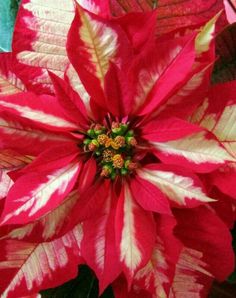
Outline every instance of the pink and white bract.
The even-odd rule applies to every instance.
[[[218,14],[199,29],[193,21],[191,29],[178,29],[178,23],[164,34],[155,29],[159,11],[136,12],[113,18],[107,1],[67,1],[23,0],[16,25],[12,53],[0,53],[0,179],[0,206],[1,210],[0,245],[0,291],[3,297],[24,297],[61,284],[77,276],[78,264],[87,264],[95,273],[99,281],[100,294],[112,283],[116,298],[137,297],[165,298],[206,297],[213,279],[224,280],[234,269],[234,260],[229,229],[235,219],[236,135],[236,110],[235,81],[211,88],[210,81],[212,66],[215,60],[214,49],[214,32]],[[113,1],[113,15],[120,15],[119,11]]]

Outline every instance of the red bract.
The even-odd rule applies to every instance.
[[[155,7],[157,7],[158,15],[158,20],[156,28],[156,33],[161,34],[166,33],[179,28],[189,26],[202,24],[207,21],[217,13],[224,8],[223,0],[210,0],[206,1],[202,0],[196,0],[192,2],[185,0],[180,1],[168,0],[141,0],[143,1],[133,0],[126,1],[118,0],[109,0],[110,4],[112,15],[120,16],[128,12],[136,12],[152,10]],[[227,23],[225,13],[223,13],[219,24],[219,29]],[[234,0],[224,0],[230,2],[234,3]]]
[[[43,289],[56,286],[76,276],[78,264],[86,263],[93,269],[99,280],[100,294],[109,284],[113,284],[116,297],[176,297],[196,295],[204,298],[213,279],[224,280],[233,269],[234,260],[227,223],[214,204],[217,198],[211,188],[213,184],[228,195],[234,197],[230,179],[226,190],[222,190],[221,169],[235,165],[235,148],[229,142],[231,138],[230,121],[235,118],[233,98],[227,97],[231,113],[224,131],[219,136],[216,128],[211,126],[210,114],[204,114],[205,98],[217,98],[218,94],[213,90],[209,93],[211,68],[215,59],[213,39],[216,17],[211,20],[200,30],[190,33],[184,28],[156,38],[152,26],[156,17],[156,12],[129,14],[116,19],[109,19],[103,5],[103,13],[93,14],[78,4],[74,5],[67,1],[52,1],[45,7],[40,0],[34,1],[24,0],[19,14],[12,54],[2,54],[0,62],[0,117],[1,213],[0,242],[1,252],[0,267],[2,279],[1,290],[3,297],[16,297],[33,294]],[[229,106],[213,106],[214,117],[224,118],[224,112]],[[142,27],[136,20],[137,16],[142,19]],[[183,282],[189,278],[187,287],[183,287]],[[101,8],[99,1],[95,1],[95,7]],[[194,281],[200,286],[189,284]]]

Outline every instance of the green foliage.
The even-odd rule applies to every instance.
[[[236,23],[233,24],[228,26],[217,36],[216,41],[216,53],[218,57],[218,59],[215,64],[212,78],[212,82],[215,83],[220,83],[229,81],[234,80],[236,79]]]
[[[56,288],[46,290],[41,292],[41,294],[42,298],[98,298],[98,282],[95,276],[91,270],[90,270],[87,266],[83,265],[79,267],[79,272],[78,277]],[[111,287],[108,287],[105,291],[100,297],[101,298],[114,298]]]
[[[14,27],[15,19],[17,12],[20,0],[1,0],[0,3],[0,51],[6,52],[7,51],[11,51],[11,47],[12,35]]]
[[[233,239],[233,240],[232,244],[234,249],[235,255],[236,257],[236,223],[235,225],[232,231],[231,231]],[[235,269],[233,273],[229,276],[228,281],[228,282],[232,283],[236,283],[236,263],[235,265]]]

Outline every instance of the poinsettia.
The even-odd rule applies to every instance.
[[[24,0],[19,14],[13,46],[13,54],[2,54],[0,62],[1,76],[0,82],[1,152],[1,192],[0,267],[2,279],[0,287],[3,297],[13,297],[33,294],[43,289],[56,286],[76,276],[78,264],[86,263],[93,269],[99,280],[100,294],[112,282],[117,297],[181,297],[182,290],[186,295],[197,294],[203,297],[214,278],[224,280],[233,269],[234,262],[230,235],[227,225],[219,218],[211,205],[217,198],[211,194],[207,179],[221,169],[235,163],[235,156],[213,130],[194,119],[193,114],[208,94],[212,65],[215,59],[213,37],[217,16],[212,19],[201,29],[190,31],[185,28],[157,37],[153,25],[156,21],[156,12],[129,14],[119,18],[108,18],[105,2],[94,1],[95,7],[103,9],[93,12],[67,1],[50,2],[46,8],[40,0],[34,1]],[[189,288],[182,285],[188,277],[200,286],[196,287],[188,281]]]

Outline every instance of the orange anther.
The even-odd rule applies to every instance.
[[[97,139],[98,143],[101,145],[105,145],[107,141],[109,138],[106,134],[102,134],[98,136]]]
[[[116,168],[121,169],[122,168],[124,164],[124,160],[120,154],[115,154],[112,159],[114,168]]]

